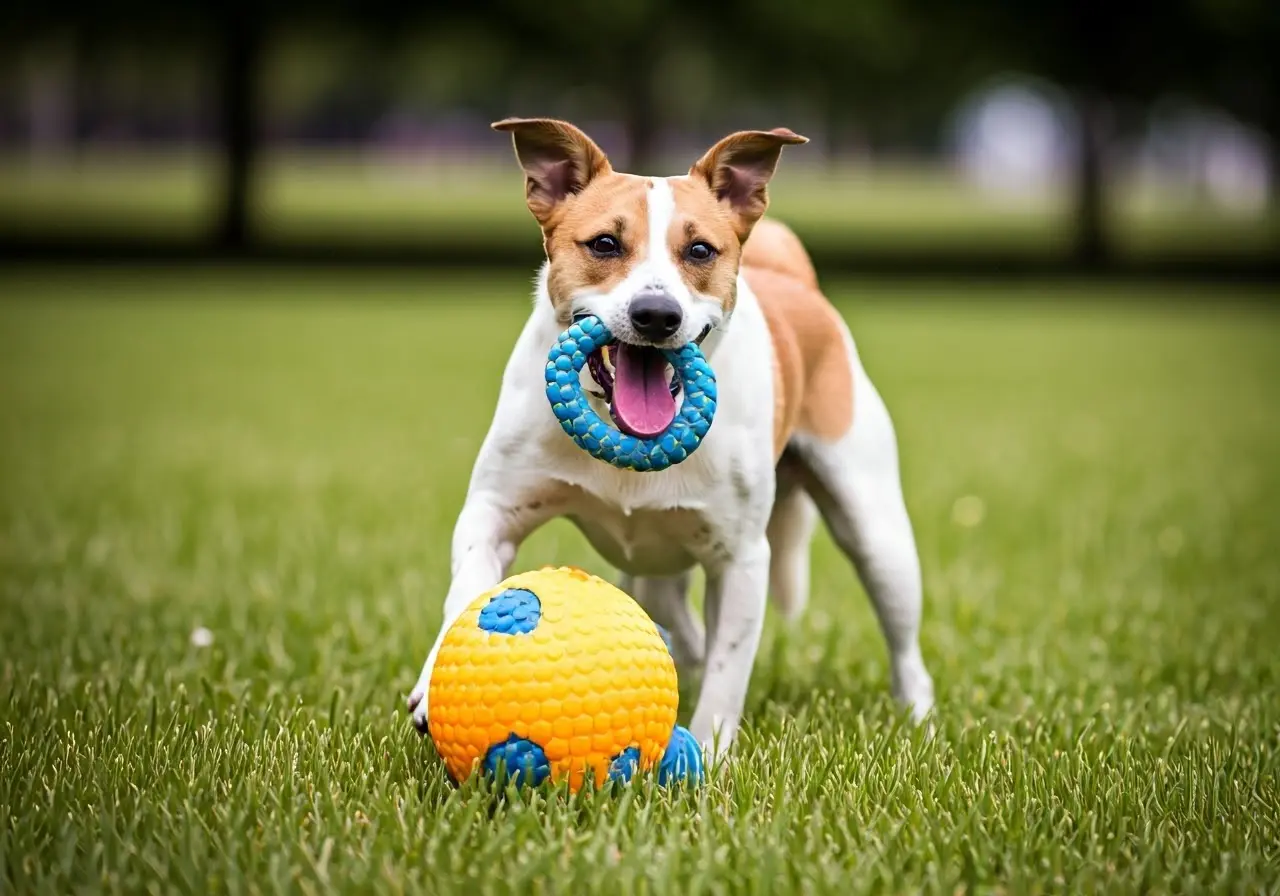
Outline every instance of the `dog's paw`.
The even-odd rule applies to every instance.
[[[709,725],[696,718],[690,722],[689,732],[698,742],[708,766],[728,761],[736,739],[737,728],[723,723]]]
[[[410,712],[414,727],[422,734],[426,734],[428,730],[428,704],[426,687],[419,685],[410,693],[407,702],[407,707]]]
[[[913,660],[897,663],[893,671],[892,690],[894,698],[908,709],[912,721],[917,725],[932,727],[929,719],[934,706],[934,685],[931,677],[920,661]]]

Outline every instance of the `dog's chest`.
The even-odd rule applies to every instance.
[[[635,510],[628,512],[617,506],[604,502],[585,492],[578,491],[572,498],[567,516],[583,533],[596,551],[615,567],[635,575],[674,575],[689,568],[717,550],[725,551],[720,534],[703,512],[689,509]]]
[[[674,575],[698,563],[713,564],[730,553],[739,527],[741,504],[747,494],[732,495],[733,482],[743,483],[740,475],[718,474],[698,459],[686,462],[686,466],[651,475],[621,472],[591,459],[590,464],[576,463],[551,475],[561,483],[556,490],[558,514],[571,520],[606,561],[618,568],[637,575]],[[710,455],[716,453],[714,445],[704,445]]]

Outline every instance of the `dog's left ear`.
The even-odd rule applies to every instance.
[[[775,171],[783,146],[808,143],[808,139],[784,127],[767,131],[741,131],[725,137],[708,150],[690,169],[690,175],[704,180],[719,200],[727,204],[733,213],[735,229],[740,240],[745,240],[756,223],[765,212],[768,204],[767,186]]]
[[[612,171],[606,155],[585,133],[570,123],[552,119],[531,119],[509,118],[491,124],[492,129],[512,134],[517,159],[526,175],[526,199],[531,212],[541,225],[546,226],[557,205],[567,197],[578,192],[593,179]]]

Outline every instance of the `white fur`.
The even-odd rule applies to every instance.
[[[854,374],[855,422],[849,433],[833,444],[798,432],[789,445],[804,471],[806,489],[820,510],[837,544],[855,565],[877,615],[889,652],[892,694],[909,709],[915,722],[923,721],[934,703],[933,682],[923,662],[918,640],[922,608],[922,578],[913,529],[906,508],[901,485],[896,434],[885,403],[863,367],[847,327],[844,335]]]
[[[719,399],[714,424],[694,456],[660,473],[623,472],[589,456],[564,435],[547,404],[542,377],[547,353],[560,331],[548,293],[546,264],[536,280],[534,307],[508,361],[491,426],[482,443],[453,536],[451,585],[444,606],[443,623],[408,702],[417,726],[425,731],[431,671],[444,633],[471,600],[506,577],[521,541],[551,518],[566,517],[578,526],[595,549],[624,574],[622,584],[672,635],[681,670],[704,663],[704,673],[690,730],[715,756],[727,753],[736,736],[762,628],[771,579],[780,607],[791,616],[803,606],[808,591],[808,544],[816,519],[808,491],[866,581],[890,647],[894,690],[921,718],[933,700],[916,639],[920,612],[920,571],[897,477],[896,445],[888,414],[863,371],[846,330],[855,378],[857,413],[854,429],[835,445],[796,435],[797,478],[790,480],[786,461],[774,472],[772,345],[764,313],[746,280],[739,275],[736,307],[730,321],[718,303],[692,293],[680,277],[666,246],[675,201],[668,180],[655,179],[649,198],[650,246],[625,281],[612,291],[575,296],[574,308],[596,314],[623,340],[631,334],[626,305],[636,292],[656,286],[677,298],[686,316],[672,346],[694,339],[709,322],[715,328],[702,345],[716,373]],[[694,617],[686,597],[690,571],[697,565],[707,574],[705,630]]]
[[[767,533],[772,549],[770,573],[770,593],[775,606],[787,621],[793,621],[799,617],[807,605],[810,579],[810,551],[811,541],[819,516],[814,501],[797,480],[784,474],[779,476],[775,503],[768,526]]]

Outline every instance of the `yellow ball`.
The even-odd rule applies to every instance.
[[[478,771],[492,776],[500,768],[519,783],[566,782],[575,793],[590,777],[598,787],[611,778],[627,780],[637,771],[647,771],[660,763],[675,726],[678,706],[677,673],[669,651],[656,625],[633,598],[603,579],[572,567],[545,568],[515,575],[475,599],[447,631],[438,654],[429,687],[428,727],[431,737],[455,783]]]

